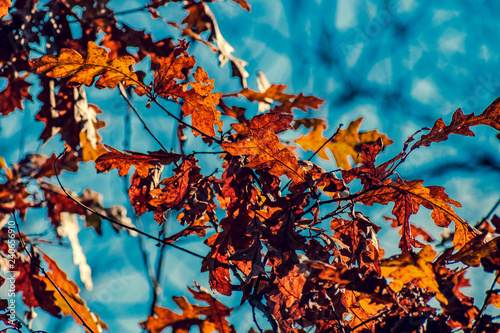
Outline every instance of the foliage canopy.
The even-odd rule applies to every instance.
[[[424,128],[408,138],[399,154],[388,159],[378,155],[394,141],[376,130],[359,131],[363,118],[355,119],[326,139],[324,118],[301,117],[301,113],[319,109],[324,101],[318,97],[286,92],[287,85],[270,83],[261,75],[259,92],[247,88],[246,62],[233,56],[233,49],[224,39],[208,2],[155,0],[126,13],[144,12],[176,29],[189,41],[170,37],[155,41],[151,34],[125,25],[105,1],[83,0],[18,1],[0,0],[1,77],[8,81],[0,96],[0,111],[3,117],[23,109],[24,100],[33,100],[29,78],[37,75],[41,90],[36,98],[41,106],[35,118],[45,126],[38,139],[45,143],[58,134],[66,147],[63,153],[46,156],[34,152],[9,165],[1,158],[0,210],[3,220],[0,241],[2,274],[16,273],[15,292],[20,293],[27,308],[40,309],[55,317],[71,316],[89,332],[99,332],[108,327],[79,295],[80,289],[42,248],[45,242],[55,244],[68,237],[75,257],[86,259],[78,242],[78,215],[101,236],[103,219],[109,221],[116,230],[126,229],[132,237],[147,238],[162,247],[173,246],[187,255],[198,256],[212,292],[196,283],[187,290],[200,305],[184,297],[172,297],[180,310],[163,307],[154,300],[150,315],[138,324],[146,331],[188,332],[195,325],[202,332],[236,332],[230,323],[232,310],[223,304],[224,298],[215,295],[241,295],[241,303],[264,315],[267,323],[260,322],[254,314],[255,330],[265,326],[276,332],[402,332],[499,332],[499,318],[484,313],[487,306],[500,308],[500,255],[500,218],[491,215],[473,225],[456,214],[453,207],[462,207],[439,186],[429,186],[420,179],[405,179],[396,171],[414,151],[448,140],[451,134],[474,137],[474,126],[485,125],[500,131],[500,98],[478,115],[455,111],[451,120],[438,119],[431,128]],[[88,102],[84,86],[118,90],[162,150],[142,152],[105,145],[98,131],[106,125],[97,116],[107,110]],[[132,213],[120,206],[104,207],[100,195],[88,189],[77,195],[66,189],[58,177],[63,172],[78,172],[81,163],[93,163],[98,174],[115,169],[126,180]],[[221,67],[229,61],[233,75],[241,80],[239,92],[218,93],[213,78],[196,62],[189,49],[198,42],[217,54]],[[390,227],[399,229],[399,255],[384,257],[383,242],[377,239],[381,221],[373,221],[360,210],[375,204],[393,206]],[[178,142],[172,150],[166,149],[140,116],[154,106],[174,122]],[[29,210],[45,207],[56,238],[31,237],[20,231],[17,216],[23,220]],[[472,283],[464,275],[473,266],[496,275],[491,289],[486,285],[484,302],[480,308],[460,290]],[[160,226],[173,222],[172,211],[183,229],[173,234],[150,235],[132,223],[131,214],[144,215]],[[410,222],[421,207],[429,210],[432,222],[439,227],[455,226],[452,234],[443,234],[439,246],[425,229]],[[181,22],[166,21],[158,10],[165,5],[182,7],[188,12]],[[174,244],[185,237],[196,238],[209,248],[201,255]],[[13,329],[24,330],[21,316],[11,321],[7,300],[1,300],[0,319]],[[86,260],[79,260],[80,278],[89,290],[93,285]],[[327,171],[310,161],[316,156],[328,161],[330,150],[337,168]],[[237,104],[244,100],[258,103],[260,112],[254,114]],[[219,169],[207,171],[200,156],[211,155]],[[186,140],[198,140],[204,150],[186,153]],[[150,73],[144,73],[133,68],[149,58]],[[294,150],[297,146],[314,153],[305,161]],[[244,10],[251,11],[247,0],[231,0]],[[75,24],[83,32],[80,38],[74,38]],[[303,125],[308,134],[293,136]],[[283,132],[294,137],[293,141],[282,140]],[[157,281],[150,277],[157,297]],[[177,107],[180,115],[170,110]]]

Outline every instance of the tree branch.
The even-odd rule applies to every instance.
[[[159,140],[152,132],[148,127],[144,120],[140,115],[138,111],[134,106],[128,97],[124,87],[122,83],[119,84],[119,89],[121,94],[123,98],[127,103],[130,108],[132,109],[139,119],[143,125],[144,128],[152,137],[161,147],[164,151],[168,151],[165,147]]]
[[[59,159],[64,153],[59,154],[54,163],[54,169],[56,178],[61,188],[68,198],[69,198],[77,204],[88,211],[110,222],[128,230],[137,232],[137,233],[145,236],[149,238],[157,241],[162,244],[167,245],[194,256],[199,258],[204,259],[204,256],[203,256],[191,251],[173,244],[165,242],[165,241],[157,237],[151,235],[143,231],[133,227],[124,224],[114,219],[108,217],[96,211],[82,203],[75,198],[66,190],[62,184],[58,175],[57,174],[57,168],[56,164]]]

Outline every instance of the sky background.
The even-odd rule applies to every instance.
[[[224,38],[235,48],[234,55],[248,62],[248,87],[257,90],[256,73],[262,71],[271,83],[288,84],[287,92],[314,95],[327,101],[320,110],[307,113],[296,112],[295,116],[327,118],[329,126],[324,136],[330,136],[341,122],[345,127],[353,120],[364,116],[361,131],[376,129],[396,141],[378,157],[382,162],[400,153],[405,139],[423,126],[431,127],[436,119],[442,117],[448,124],[453,112],[460,107],[466,113],[481,113],[500,93],[500,51],[499,2],[489,0],[455,1],[267,0],[248,0],[252,7],[251,14],[229,1],[210,3]],[[123,232],[117,234],[104,222],[104,236],[100,237],[81,222],[80,242],[92,271],[94,291],[86,291],[78,276],[78,269],[72,262],[71,250],[48,245],[42,247],[81,288],[81,295],[109,326],[111,332],[139,332],[138,322],[144,320],[149,312],[151,294],[137,240]],[[473,128],[477,138],[451,136],[448,141],[417,150],[399,169],[399,174],[406,180],[425,179],[425,185],[444,185],[449,196],[463,204],[456,212],[473,225],[485,216],[500,196],[500,142],[491,128]],[[63,150],[58,135],[42,148],[36,139],[44,126],[34,120],[39,104],[27,102],[24,110],[0,119],[0,155],[13,164],[26,153],[39,152],[47,155]],[[190,296],[185,286],[194,280],[207,287],[208,274],[198,272],[199,260],[168,248],[161,282],[164,289],[158,304],[178,311],[170,296]],[[61,179],[66,187],[78,193],[87,187],[102,193],[104,206],[120,204],[129,208],[122,181],[115,172],[96,175],[93,163],[86,163],[77,174],[65,173]],[[104,143],[119,149],[124,149],[126,104],[116,91],[87,88],[89,102],[100,106],[104,113],[98,118],[106,121],[107,126],[99,131]],[[239,79],[231,78],[229,65],[219,69],[216,55],[199,43],[191,48],[198,65],[202,66],[215,81],[215,90],[226,93],[240,91]],[[173,135],[174,123],[153,107],[146,110],[145,100],[138,98],[134,102],[152,130],[167,147],[176,147]],[[357,207],[383,228],[379,234],[381,245],[389,255],[397,253],[396,231],[390,229],[382,216],[391,216],[392,206]],[[178,37],[178,32],[144,13],[119,16],[120,21],[153,34],[155,40],[170,36]],[[235,308],[230,320],[239,332],[246,332],[253,322],[248,306],[239,307],[240,293],[232,297],[221,297],[222,303]],[[56,332],[79,332],[72,318],[55,319],[38,310],[39,317],[33,328]],[[138,120],[132,116],[131,149],[139,151],[160,149],[143,129]],[[22,228],[27,233],[43,232],[49,223],[45,210],[40,209],[28,214]],[[473,280],[474,287],[468,292],[482,302],[482,294],[494,277],[472,270],[467,276]],[[166,19],[179,22],[185,15],[180,3],[172,3],[159,11]],[[411,219],[413,223],[424,227],[437,238],[442,229],[435,227],[426,211]],[[194,235],[177,243],[203,255],[209,251]],[[143,6],[143,1],[111,1],[109,7],[119,11]],[[146,231],[156,235],[158,227],[149,214],[141,219]],[[199,140],[189,140],[185,152],[207,149]],[[209,157],[202,159],[203,173],[208,174],[217,166]],[[257,107],[235,98],[233,105],[248,106],[247,117],[257,112]],[[314,157],[313,161],[327,170],[336,169],[335,163]],[[152,263],[155,259],[155,242],[144,240]],[[297,148],[296,152],[305,160],[313,153]],[[293,140],[305,132],[283,135],[284,140]],[[146,70],[150,67],[147,59],[134,68]],[[174,222],[166,228],[173,233],[180,228]],[[37,95],[36,79],[33,75],[32,96]],[[258,314],[259,322],[265,327],[265,319]]]

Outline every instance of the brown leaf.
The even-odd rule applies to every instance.
[[[186,333],[190,332],[192,326],[198,326],[200,333],[211,333],[216,330],[222,333],[229,333],[235,331],[228,326],[226,318],[230,314],[231,310],[215,299],[200,287],[198,287],[198,291],[188,288],[196,299],[209,303],[209,306],[202,306],[190,304],[185,297],[172,297],[174,301],[182,311],[182,314],[180,315],[167,308],[157,306],[154,310],[155,316],[148,316],[146,321],[138,323],[143,329],[151,331],[151,333],[160,333],[168,327],[172,327],[172,333]]]
[[[140,152],[127,151],[123,153],[111,147],[106,145],[109,152],[102,155],[96,160],[95,165],[98,172],[106,172],[114,168],[118,168],[118,174],[122,177],[129,173],[130,166],[135,166],[140,177],[145,179],[149,174],[149,170],[160,164],[165,165],[178,161],[181,157],[181,155],[162,151],[152,152],[148,152],[148,154],[138,153]]]
[[[450,134],[457,134],[467,136],[474,136],[474,134],[468,127],[480,125],[488,125],[500,131],[500,98],[498,98],[487,107],[482,114],[477,116],[473,114],[464,115],[461,109],[457,109],[453,115],[451,123],[447,126],[441,118],[436,121],[433,127],[428,134],[422,135],[421,139],[414,143],[411,149],[412,149],[422,146],[428,146],[434,142],[441,142],[447,140]]]
[[[324,100],[311,96],[304,96],[302,93],[298,95],[290,94],[285,94],[284,91],[288,86],[284,85],[272,84],[265,92],[257,92],[247,88],[245,88],[235,95],[241,95],[248,99],[250,102],[257,101],[263,103],[271,104],[275,101],[282,103],[274,108],[272,112],[285,113],[291,113],[293,108],[298,108],[307,113],[307,108],[318,109],[320,105],[324,103]]]
[[[174,169],[174,176],[162,180],[159,184],[165,186],[162,188],[157,188],[150,191],[150,194],[152,198],[149,202],[151,206],[160,208],[162,211],[177,207],[179,208],[191,191],[191,184],[197,183],[202,177],[200,174],[200,168],[196,165],[197,160],[192,157],[187,157],[179,167]]]
[[[351,167],[348,157],[352,157],[355,165],[363,161],[360,156],[362,144],[371,143],[376,141],[380,138],[385,146],[391,145],[394,142],[384,134],[379,133],[375,130],[364,132],[358,132],[361,123],[364,118],[361,117],[349,124],[348,128],[344,130],[340,130],[338,134],[323,147],[317,154],[321,159],[330,160],[325,150],[328,149],[332,152],[338,167],[348,171]],[[301,146],[305,151],[310,150],[315,151],[323,145],[328,140],[322,135],[326,125],[321,123],[317,123],[313,130],[307,134],[295,139],[295,143]]]
[[[256,130],[241,124],[231,124],[231,127],[243,137],[236,142],[232,143],[221,143],[222,148],[234,156],[243,155],[249,155],[250,157],[248,162],[245,166],[250,168],[257,169],[269,168],[268,172],[273,175],[277,176],[286,175],[295,182],[305,182],[303,170],[299,167],[297,159],[293,155],[280,141],[278,137],[272,129],[264,128]]]
[[[489,298],[488,300],[488,304],[491,304],[497,308],[500,308],[500,295],[498,291],[491,293]]]
[[[485,257],[489,257],[491,253],[498,252],[500,249],[500,237],[497,237],[490,241],[485,244],[484,239],[488,233],[484,233],[477,236],[460,249],[461,250],[454,254],[448,258],[455,261],[460,261],[467,265],[477,267],[481,265],[481,259]]]
[[[215,135],[214,125],[218,127],[218,131],[221,131],[222,127],[222,121],[219,119],[221,115],[219,110],[216,107],[222,94],[220,93],[212,93],[214,80],[213,79],[209,79],[207,73],[200,67],[198,67],[194,76],[196,82],[190,82],[190,85],[194,88],[182,97],[185,101],[182,107],[185,116],[192,115],[192,125],[203,133],[211,136]],[[210,138],[203,137],[204,142],[212,142]],[[196,137],[201,134],[193,129],[193,133]]]
[[[59,87],[59,91],[55,94],[56,88],[56,81],[44,78],[42,81],[43,91],[36,97],[43,103],[41,109],[36,116],[36,120],[44,122],[45,127],[40,137],[44,143],[58,133],[73,151],[77,151],[84,162],[94,160],[100,155],[106,151],[102,143],[97,130],[105,126],[105,122],[97,119],[97,114],[103,112],[96,106],[88,103],[84,87],[72,88],[65,85]]]
[[[91,312],[86,303],[79,295],[79,289],[75,282],[68,280],[66,273],[61,270],[55,261],[42,252],[42,258],[48,265],[50,272],[46,273],[59,289],[73,309],[71,309],[62,296],[58,293],[53,285],[49,282],[47,278],[43,279],[47,287],[47,291],[54,291],[54,296],[56,300],[56,304],[61,308],[62,313],[66,316],[71,315],[78,324],[83,325],[82,321],[80,319],[75,313],[76,312],[90,328],[93,332],[100,332],[104,329],[108,328],[106,324],[96,314]]]
[[[455,224],[456,231],[454,238],[454,246],[457,251],[476,236],[474,229],[465,221],[460,218],[454,211],[450,205],[461,207],[460,203],[450,199],[444,191],[444,187],[434,186],[424,187],[422,180],[407,181],[401,180],[395,183],[387,179],[384,185],[376,189],[367,192],[358,197],[356,200],[368,205],[375,203],[386,205],[391,201],[395,202],[393,213],[398,220],[398,225],[403,226],[403,237],[400,244],[404,249],[409,250],[409,245],[413,243],[413,237],[408,236],[410,232],[409,219],[410,215],[417,213],[420,205],[428,209],[432,210],[431,217],[436,225],[442,227],[447,227],[452,220]]]
[[[22,101],[25,99],[32,101],[34,100],[29,92],[29,88],[32,84],[24,80],[30,75],[28,74],[20,77],[13,77],[10,75],[8,76],[9,80],[7,86],[4,90],[0,92],[0,113],[3,117],[11,113],[16,109],[23,110],[23,106]],[[0,18],[1,16],[1,1],[0,4]]]

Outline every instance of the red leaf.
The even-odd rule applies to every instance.
[[[110,152],[103,154],[95,161],[95,165],[98,172],[106,172],[114,168],[118,168],[118,174],[122,177],[129,173],[129,169],[132,165],[135,166],[140,177],[145,178],[149,176],[149,169],[154,168],[159,164],[166,165],[178,161],[182,155],[161,151],[153,152],[149,152],[146,154],[130,151],[126,151],[128,154],[123,153],[111,147],[106,145],[106,147]]]

